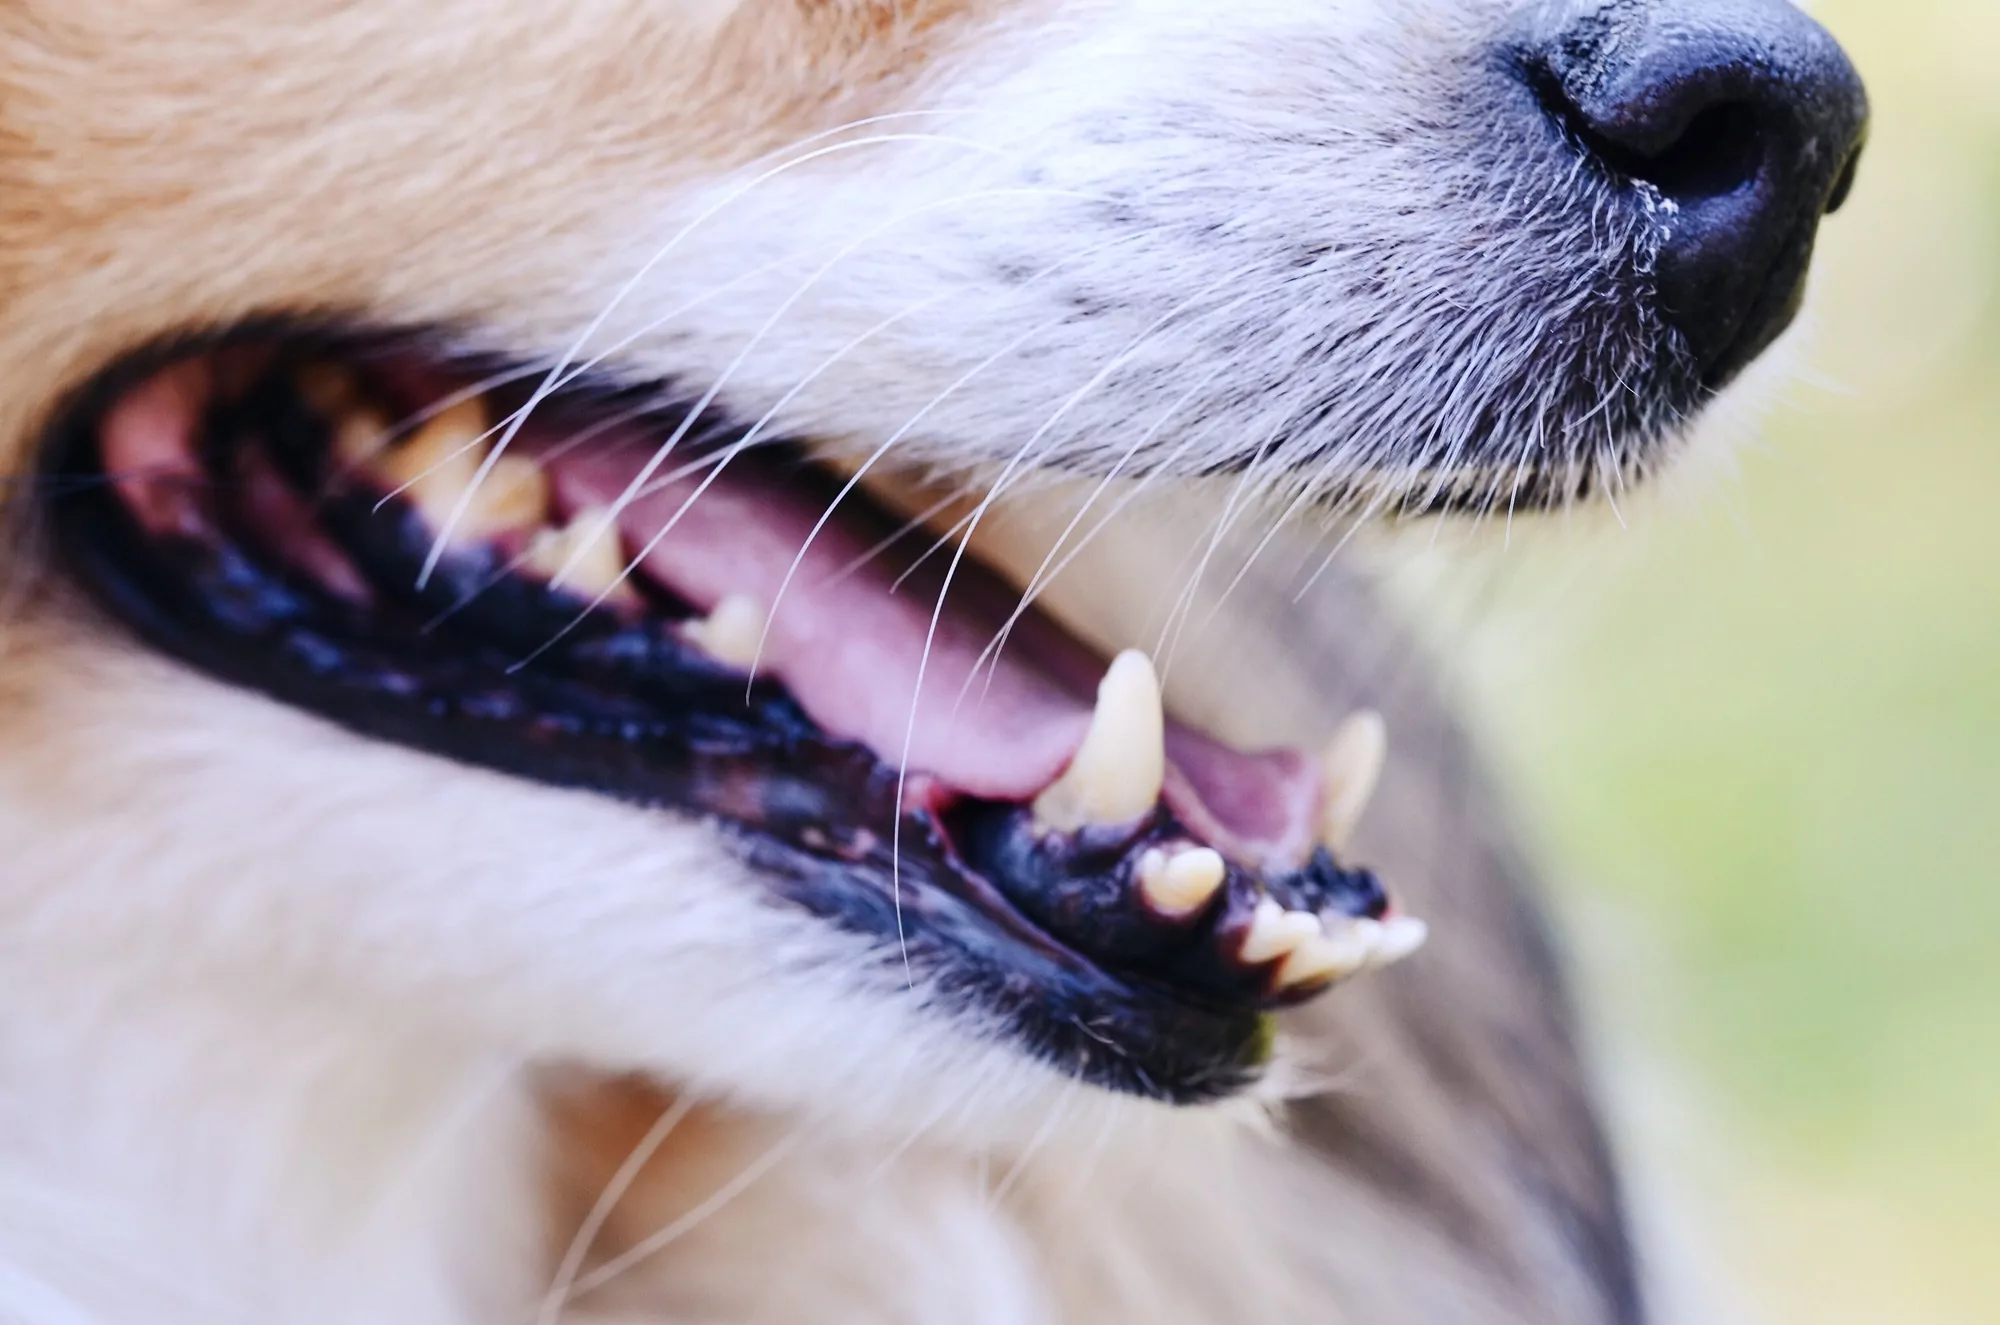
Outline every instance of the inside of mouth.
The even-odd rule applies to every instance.
[[[249,339],[142,363],[111,384],[84,429],[117,517],[142,546],[117,555],[108,593],[184,654],[373,732],[540,777],[713,817],[742,831],[753,856],[771,843],[854,878],[886,876],[899,938],[909,897],[944,896],[930,921],[975,947],[995,925],[1020,943],[1229,1004],[1297,997],[1369,962],[1367,943],[1294,960],[1273,915],[1381,919],[1388,907],[1372,876],[1340,867],[1313,831],[1326,793],[1319,761],[1292,750],[1241,752],[1154,711],[1152,780],[1116,822],[1046,823],[1041,808],[1057,783],[1074,784],[1082,746],[1116,749],[1124,735],[1098,708],[1108,664],[942,531],[894,516],[859,484],[722,417],[701,418],[663,392],[569,383],[548,394],[545,370],[502,370],[393,343]],[[1190,852],[1206,852],[1213,876],[1184,913],[1141,886]],[[849,878],[840,889],[801,886],[801,896],[857,924]],[[422,732],[385,713],[395,706],[432,715]]]
[[[554,586],[598,610],[666,619],[721,667],[777,681],[827,733],[865,745],[885,761],[968,798],[1027,803],[1059,777],[1084,738],[1106,663],[953,541],[964,533],[896,519],[878,507],[865,486],[802,462],[796,451],[629,403],[604,410],[571,395],[524,409],[539,374],[485,385],[474,369],[383,351],[358,361],[323,358],[297,365],[292,380],[332,427],[338,481],[415,512],[436,543],[428,556],[496,557],[503,572]],[[1321,783],[1314,761],[1293,750],[1241,752],[1169,718],[1163,802],[1227,855],[1253,865],[1296,864],[1309,854]],[[104,461],[112,472],[168,472],[193,466],[220,361],[193,361],[157,375],[124,398],[104,421]],[[313,520],[265,473],[267,533],[308,574],[351,590],[371,577],[336,546],[309,536]],[[247,376],[250,354],[237,350],[228,371]]]

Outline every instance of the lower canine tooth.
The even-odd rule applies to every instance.
[[[1218,851],[1204,847],[1184,850],[1171,854],[1157,849],[1149,850],[1141,859],[1138,872],[1142,896],[1153,909],[1171,918],[1182,918],[1202,909],[1222,887],[1227,875],[1226,863]]]
[[[1424,921],[1414,916],[1398,915],[1389,917],[1381,922],[1370,961],[1372,966],[1386,966],[1408,957],[1424,944],[1428,937],[1428,926]]]
[[[1306,941],[1322,935],[1322,926],[1317,916],[1307,912],[1287,910],[1268,896],[1257,904],[1247,936],[1237,954],[1246,963],[1257,964],[1288,955]]]
[[[1047,829],[1071,832],[1089,825],[1116,826],[1132,823],[1155,807],[1164,783],[1164,713],[1158,679],[1148,657],[1138,650],[1126,650],[1114,659],[1099,686],[1096,707],[1087,733],[1063,775],[1036,798],[1033,809],[1037,823]]]
[[[1324,780],[1317,833],[1321,844],[1337,852],[1346,847],[1374,792],[1386,758],[1386,726],[1379,713],[1363,709],[1348,716],[1330,739],[1321,762]]]
[[[578,510],[564,527],[539,531],[531,540],[521,562],[521,568],[549,580],[551,587],[565,588],[584,596],[611,602],[628,601],[635,595],[625,580],[627,567],[622,542],[606,508],[589,507]]]
[[[764,639],[768,618],[760,604],[748,595],[736,594],[723,598],[707,618],[689,623],[685,628],[686,636],[712,658],[728,666],[747,671],[753,668]]]

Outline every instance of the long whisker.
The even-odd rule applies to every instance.
[[[537,1315],[537,1325],[557,1325],[575,1289],[581,1267],[611,1215],[644,1168],[695,1107],[695,1096],[684,1093],[666,1108],[628,1154],[601,1191],[567,1246]]]
[[[444,552],[446,539],[470,508],[473,491],[485,478],[535,407],[557,389],[563,374],[606,323],[658,265],[706,222],[765,182],[817,160],[865,147],[910,142],[926,142],[960,146],[979,152],[998,155],[997,150],[985,144],[931,134],[878,134],[832,143],[782,161],[731,190],[685,224],[627,280],[559,358],[492,448],[474,479],[452,508],[418,576],[419,588],[428,582]]]
[[[734,1177],[689,1211],[592,1271],[576,1278],[569,1295],[569,1301],[598,1289],[666,1248],[713,1217],[740,1196],[797,1148],[804,1136],[800,1131],[792,1131],[781,1138]]]
[[[1242,271],[1206,285],[1153,321],[1124,349],[1064,401],[1008,461],[975,508],[964,535],[955,548],[927,624],[925,640],[913,683],[909,713],[899,759],[892,836],[892,889],[896,894],[900,939],[902,941],[900,902],[900,838],[910,761],[921,704],[922,689],[946,600],[981,520],[1007,488],[1010,476],[1028,461],[1039,443],[1069,411],[1152,339],[1162,329],[1227,279],[1241,279]],[[903,942],[905,966],[908,970],[907,942]]]
[[[501,372],[450,392],[413,413],[386,432],[383,439],[385,445],[453,407],[500,387],[546,370],[531,366]],[[472,439],[452,451],[378,499],[375,509],[379,511],[388,501],[423,480],[454,459],[484,445],[487,439],[523,425],[534,403],[523,404]],[[721,295],[737,285],[785,264],[779,259],[748,271],[662,313],[634,336],[646,334]],[[597,358],[576,367],[553,385],[559,390],[598,365]],[[467,501],[491,471],[491,465],[482,463],[467,486]],[[648,411],[644,405],[620,417],[625,422]],[[444,539],[450,522],[437,538]],[[420,578],[417,587],[422,588],[425,581]]]
[[[1082,503],[1050,547],[1020,595],[1016,606],[975,660],[966,681],[967,686],[987,662],[989,679],[998,669],[999,655],[1016,623],[1027,613],[1043,589],[1073,561],[1107,525],[1103,519],[1057,564],[1057,556],[1096,503],[1117,480],[1127,465],[1140,453],[1179,410],[1220,375],[1220,367],[1207,374],[1169,405],[1139,437],[1123,452]],[[1187,445],[1186,440],[1167,460],[1169,467]],[[1111,512],[1112,517],[1124,509],[1127,502],[1119,502]]]
[[[1030,189],[1005,189],[960,195],[914,208],[876,226],[840,249],[779,304],[705,391],[654,454],[601,515],[597,527],[557,573],[556,580],[564,578],[586,554],[583,546],[605,535],[679,443],[683,441],[736,372],[798,301],[847,258],[891,229],[934,210],[1004,196],[1063,194],[1077,196],[1060,190]],[[591,605],[596,607],[612,589],[606,588]]]
[[[841,504],[858,487],[866,475],[929,414],[999,362],[1040,335],[1067,322],[1068,313],[1036,325],[1005,344],[946,385],[869,454],[843,484],[806,535],[785,574],[770,609],[754,658],[760,661],[768,643],[770,624],[799,570],[809,550]],[[1071,263],[1103,251],[1151,235],[1148,230],[1072,253],[1031,274],[1021,287],[1026,290]]]

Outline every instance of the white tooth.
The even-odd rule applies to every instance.
[[[1344,978],[1361,970],[1368,965],[1368,952],[1352,934],[1338,931],[1305,940],[1286,957],[1276,973],[1275,986],[1279,989],[1291,989],[1310,984]]]
[[[1428,926],[1424,921],[1414,916],[1396,915],[1387,918],[1381,922],[1370,959],[1370,966],[1387,966],[1408,957],[1423,945],[1428,936]]]
[[[1143,897],[1153,909],[1170,918],[1183,918],[1203,908],[1215,895],[1226,880],[1226,864],[1221,854],[1211,848],[1200,847],[1182,850],[1171,854],[1157,848],[1148,850],[1141,858],[1138,873]]]
[[[1301,944],[1322,934],[1322,926],[1317,916],[1307,912],[1288,910],[1269,897],[1258,902],[1249,931],[1238,955],[1243,962],[1257,964],[1288,955]]]
[[[626,556],[615,526],[607,523],[608,510],[599,506],[579,509],[564,527],[543,529],[534,535],[522,558],[520,568],[549,580],[551,587],[564,588],[585,597],[610,602],[628,602],[636,595],[626,582]]]
[[[705,619],[690,622],[684,629],[687,638],[714,659],[728,666],[747,671],[752,668],[762,645],[767,623],[767,615],[759,603],[748,595],[736,594],[725,597]]]
[[[1372,710],[1361,710],[1347,716],[1329,741],[1322,758],[1323,786],[1318,828],[1320,842],[1331,850],[1340,851],[1346,847],[1376,788],[1386,757],[1386,726],[1381,716]]]
[[[1088,731],[1064,774],[1037,797],[1033,808],[1038,822],[1047,830],[1074,831],[1087,825],[1115,826],[1131,823],[1153,808],[1160,796],[1164,779],[1164,715],[1159,683],[1151,663],[1143,652],[1129,649],[1115,657],[1099,686],[1096,708]]]

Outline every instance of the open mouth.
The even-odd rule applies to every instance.
[[[872,937],[933,996],[1005,1021],[1033,1052],[1085,1080],[1181,1101],[1223,1094],[1251,1079],[1269,1048],[1268,1012],[1407,954],[1424,938],[1420,921],[1394,914],[1375,879],[1334,854],[1381,762],[1379,724],[1351,722],[1322,758],[1291,750],[1241,753],[1165,716],[1151,664],[1136,651],[1102,659],[978,566],[809,460],[801,449],[694,419],[660,390],[573,380],[547,392],[548,374],[435,352],[422,338],[258,332],[136,356],[108,372],[65,413],[53,440],[57,525],[74,568],[102,602],[162,648],[199,667],[379,738],[559,786],[579,787],[706,821],[786,901]]]

